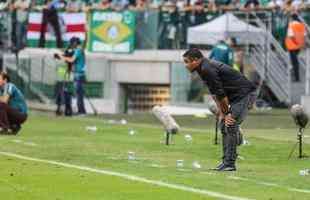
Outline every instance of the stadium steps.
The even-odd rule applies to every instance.
[[[306,60],[307,56],[305,51],[301,52],[299,56],[300,64],[300,75],[301,81],[297,83],[292,81],[292,68],[288,52],[284,50],[277,40],[275,39],[270,31],[262,21],[255,15],[255,21],[256,25],[264,30],[267,37],[262,44],[258,44],[253,47],[248,57],[249,62],[255,67],[258,73],[280,102],[287,103],[285,104],[289,105],[301,102],[301,98],[305,93],[305,77],[307,65]],[[269,41],[267,46],[265,41]]]

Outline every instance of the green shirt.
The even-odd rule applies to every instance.
[[[24,96],[20,90],[12,83],[7,83],[3,86],[2,91],[2,95],[9,95],[9,99],[8,104],[9,106],[16,109],[21,112],[25,114],[27,114],[27,110],[28,111]]]
[[[211,51],[209,58],[226,64],[230,66],[233,66],[234,58],[233,60],[234,54],[233,56],[233,51],[226,43],[220,42],[222,43],[217,44]]]

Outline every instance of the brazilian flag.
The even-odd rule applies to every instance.
[[[132,52],[134,48],[135,34],[135,28],[136,20],[135,13],[130,11],[118,12],[99,11],[95,11],[91,13],[90,22],[89,41],[88,46],[88,50],[94,52],[115,52],[128,53]]]

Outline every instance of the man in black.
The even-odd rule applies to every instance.
[[[223,143],[223,162],[214,169],[218,171],[236,171],[235,163],[237,156],[237,151],[239,131],[239,127],[247,114],[251,96],[256,87],[239,72],[227,65],[204,57],[198,49],[190,49],[183,54],[183,58],[186,66],[189,71],[192,72],[196,71],[209,89],[209,90],[218,106],[220,110],[218,114],[221,120],[221,128]]]

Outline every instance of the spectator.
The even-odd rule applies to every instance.
[[[112,0],[111,5],[112,9],[116,11],[120,11],[128,8],[130,2],[128,1],[130,0]]]
[[[169,1],[167,1],[163,6],[161,10],[161,21],[159,33],[160,33],[160,48],[164,49],[168,49],[175,48],[176,46],[176,35],[177,31],[178,15],[177,11],[176,6],[173,2]]]
[[[130,7],[129,5],[130,10],[141,11],[145,11],[147,7],[146,1],[144,0],[137,0],[135,1],[130,3]]]
[[[217,12],[217,6],[215,2],[215,0],[209,0],[208,3],[207,8],[208,12]]]
[[[149,4],[150,8],[155,9],[159,9],[163,3],[163,0],[151,0],[150,2],[150,6]]]
[[[290,56],[291,61],[293,68],[294,77],[293,81],[298,82],[300,81],[299,70],[299,66],[298,55],[301,49],[303,49],[305,44],[305,39],[306,31],[305,26],[300,20],[297,14],[295,13],[291,15],[286,38],[285,43],[285,44]]]
[[[99,10],[111,10],[111,4],[110,0],[101,0],[101,1],[93,5],[92,8]]]
[[[285,14],[288,14],[293,12],[294,11],[293,0],[286,0],[284,3],[283,8],[282,9]]]
[[[230,3],[223,6],[223,9],[228,10],[237,10],[241,8],[242,7],[241,4],[240,0],[232,0]]]
[[[198,25],[206,22],[206,13],[204,8],[204,4],[203,1],[200,0],[196,2],[194,8],[193,13],[194,11],[194,25]]]
[[[284,3],[283,0],[271,0],[267,5],[266,7],[269,9],[273,10],[277,10],[281,8],[282,7]]]
[[[244,6],[244,9],[247,10],[254,10],[259,9],[260,5],[260,4],[259,0],[247,0]]]
[[[57,9],[60,9],[65,7],[64,2],[63,2],[59,0],[47,0],[46,4],[43,7],[42,17],[42,21],[40,33],[39,47],[45,47],[45,35],[47,27],[48,23],[49,24],[53,27],[56,37],[56,44],[58,48],[62,48],[63,47],[63,43],[61,33],[61,28],[59,23],[59,19]]]
[[[0,0],[0,11],[5,10],[8,8],[8,1],[6,0]]]
[[[230,43],[231,49],[232,47],[234,52],[233,61],[233,68],[243,74],[244,74],[244,50],[242,48],[238,47],[237,43],[236,38],[232,38],[230,39]]]
[[[82,10],[83,6],[83,2],[80,0],[67,0],[66,11],[67,12],[78,12]]]
[[[230,46],[230,40],[229,38],[227,42],[226,42],[223,40],[219,41],[219,43],[213,47],[209,56],[209,58],[226,64],[232,67],[233,66],[233,62],[234,54],[233,50]]]
[[[29,0],[16,0],[13,5],[15,10],[16,10],[16,47],[18,51],[26,46],[26,38],[27,28],[28,14],[28,10],[30,6],[31,1]]]
[[[190,8],[185,0],[178,0],[176,6],[177,4],[178,16],[178,25],[177,29],[178,29],[177,35],[179,39],[180,44],[180,48],[184,48],[187,46],[186,39],[187,35],[187,31],[189,24],[189,16]]]
[[[293,0],[292,5],[292,6],[295,11],[299,10],[302,6],[303,2],[302,0]]]

